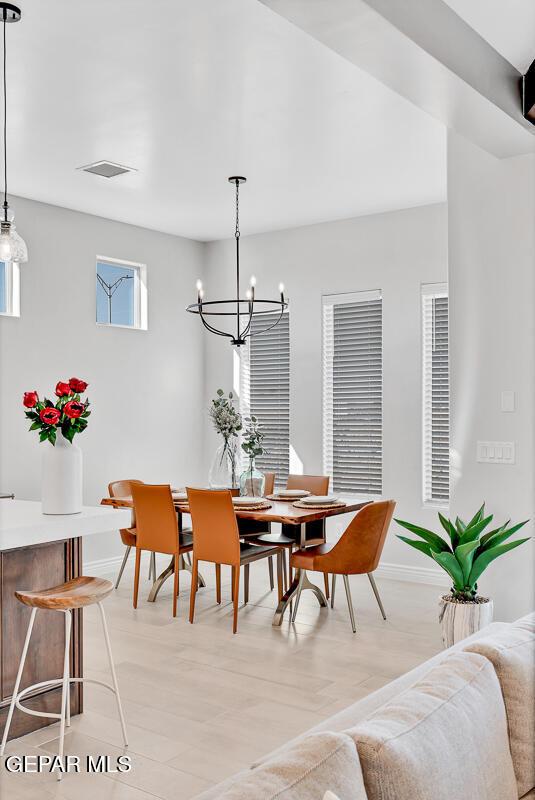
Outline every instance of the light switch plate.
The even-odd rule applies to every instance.
[[[477,441],[477,461],[481,463],[508,464],[515,464],[515,442],[510,442]]]
[[[511,390],[504,390],[501,394],[501,411],[511,413],[515,411],[515,392]]]

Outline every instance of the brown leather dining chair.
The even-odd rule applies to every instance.
[[[238,526],[240,534],[240,538],[247,540],[253,537],[257,537],[262,534],[267,534],[271,533],[271,527],[270,523],[263,522],[255,520],[242,519],[238,519]],[[274,494],[275,486],[276,473],[271,471],[265,471],[264,474],[265,481],[264,496],[268,496]],[[268,557],[268,566],[270,586],[272,592],[274,588],[274,578],[273,557]]]
[[[192,584],[190,600],[190,623],[194,623],[196,593],[199,561],[214,562],[216,569],[216,603],[221,604],[221,565],[230,565],[232,569],[232,593],[234,610],[233,619],[233,633],[237,632],[239,598],[240,568],[244,565],[245,603],[248,599],[249,565],[255,561],[277,555],[277,570],[279,597],[282,597],[282,572],[281,549],[273,546],[257,546],[241,541],[236,516],[230,492],[187,488],[189,506],[193,528],[193,555]]]
[[[132,548],[136,546],[135,513],[133,509],[131,527],[126,529],[122,529],[119,531],[122,542],[126,548],[124,555],[114,588],[117,589],[119,585]],[[111,482],[108,486],[108,491],[111,498],[131,497],[132,493],[131,485],[143,483],[142,481],[131,479]]]
[[[136,557],[133,602],[133,607],[137,608],[141,551],[145,550],[154,553],[164,553],[174,557],[173,618],[177,613],[177,599],[179,588],[179,556],[192,551],[192,534],[187,532],[179,533],[177,517],[169,485],[154,485],[135,483],[132,486],[132,497],[136,518]]]
[[[305,570],[320,572],[333,575],[333,583],[331,607],[334,606],[335,583],[336,575],[343,575],[352,629],[356,633],[356,628],[348,575],[367,573],[382,615],[386,619],[384,608],[372,573],[377,568],[396,503],[392,500],[371,503],[361,508],[337,542],[333,543],[325,543],[309,548],[296,551],[291,556],[291,566],[301,570],[292,619],[295,623],[301,592],[301,585],[305,577]]]

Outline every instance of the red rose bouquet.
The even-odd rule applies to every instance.
[[[40,441],[48,441],[55,446],[58,428],[67,440],[72,443],[74,436],[87,428],[89,414],[89,400],[82,400],[81,395],[86,391],[88,384],[84,381],[74,377],[67,382],[60,381],[56,384],[55,393],[58,400],[54,403],[46,397],[41,401],[36,391],[25,392],[23,398],[23,405],[26,409],[25,415],[31,422],[30,431],[38,430]]]

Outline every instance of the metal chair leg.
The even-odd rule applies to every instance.
[[[117,578],[115,585],[115,589],[117,589],[121,580],[131,549],[131,546],[127,546],[125,552],[123,559]]]
[[[335,593],[336,585],[336,574],[332,574],[332,580],[331,601],[331,607],[333,610],[334,606]]]
[[[249,600],[249,591],[250,569],[250,565],[245,563],[244,568],[244,604],[247,604]]]
[[[269,576],[270,584],[270,588],[272,592],[274,588],[274,577],[273,562],[273,558],[270,556],[268,559]]]
[[[61,703],[60,730],[58,752],[60,763],[63,761],[64,745],[65,728],[67,708],[67,695],[70,690],[70,672],[69,668],[70,654],[71,614],[71,610],[65,612],[65,639],[64,662]],[[58,772],[57,780],[60,781],[62,777],[61,772]]]
[[[113,686],[123,735],[124,746],[128,748],[128,742],[126,730],[126,726],[122,707],[116,673],[112,653],[110,640],[109,636],[104,608],[101,602],[98,603],[100,611],[104,636],[108,657]]]
[[[343,576],[345,589],[348,605],[350,617],[353,633],[356,633],[356,629],[354,613],[352,601],[349,580],[348,574]]]
[[[297,613],[300,599],[304,582],[306,577],[306,570],[300,570],[299,575],[299,580],[297,590],[296,589],[295,602],[292,618],[292,622],[295,623]]]
[[[0,757],[3,755],[7,740],[14,710],[20,686],[22,675],[24,668],[30,640],[37,610],[37,608],[32,608],[30,619],[20,661],[17,675],[13,691],[2,740],[0,747]]]
[[[386,616],[385,612],[379,593],[378,589],[376,585],[375,580],[372,573],[367,573],[368,577],[374,593],[376,599],[380,609],[383,619],[386,620]]]
[[[155,552],[151,552],[150,559],[149,570],[149,574],[148,579],[154,582],[156,579],[156,556]]]

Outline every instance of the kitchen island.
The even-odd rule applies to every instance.
[[[54,586],[82,574],[82,537],[129,527],[131,515],[129,510],[115,510],[103,507],[84,507],[78,515],[42,515],[40,502],[11,499],[1,499],[0,504],[0,732],[3,731],[31,610],[17,601],[14,595],[15,590],[39,590]],[[64,633],[64,619],[62,613],[50,611],[38,611],[22,680],[22,687],[60,677],[63,673]],[[30,709],[43,712],[58,712],[60,706],[61,686],[37,690],[23,701]],[[82,629],[82,609],[73,614],[71,650],[71,677],[83,677]],[[54,723],[54,719],[27,715],[15,710],[9,738],[16,738],[39,728]],[[81,712],[83,703],[83,684],[77,682],[71,686],[71,711],[73,715]]]

